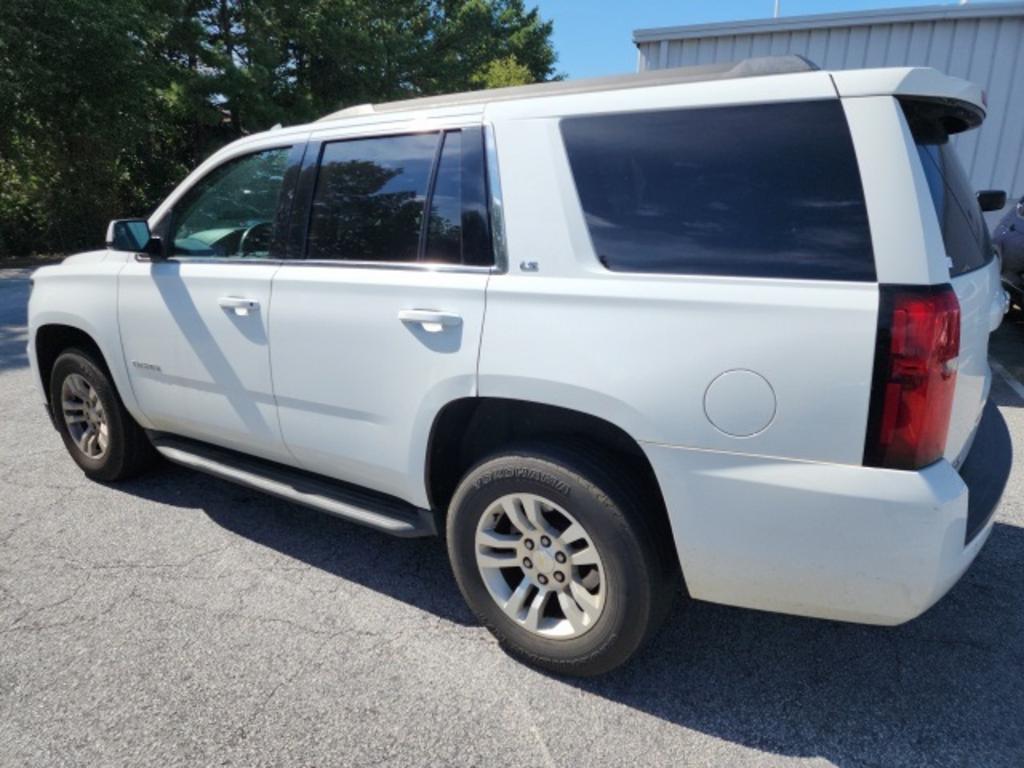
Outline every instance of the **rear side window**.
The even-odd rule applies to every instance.
[[[849,130],[838,100],[590,116],[563,119],[561,128],[578,194],[597,256],[607,268],[616,271],[869,281],[875,280],[874,262],[861,181]]]
[[[987,264],[994,255],[988,230],[974,191],[948,139],[940,139],[934,136],[916,137],[918,151],[941,229],[951,277],[971,271]]]

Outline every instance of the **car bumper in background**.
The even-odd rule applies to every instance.
[[[966,570],[991,532],[993,514],[1007,481],[1012,454],[1008,430],[996,407],[988,404],[970,454],[959,473],[945,459],[915,472],[691,450],[650,444],[643,445],[661,484],[688,590],[694,598],[732,605],[814,617],[878,624],[899,624],[918,616],[944,595]]]

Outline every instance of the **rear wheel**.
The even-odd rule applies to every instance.
[[[654,527],[641,497],[611,471],[578,452],[538,447],[496,456],[479,464],[464,477],[453,498],[447,525],[448,548],[458,583],[471,609],[510,654],[530,664],[556,673],[586,676],[606,672],[626,661],[654,632],[667,612],[677,584],[652,534]]]
[[[154,452],[144,432],[126,410],[103,365],[85,350],[69,349],[60,354],[53,366],[50,382],[50,403],[54,422],[70,455],[89,478],[104,481],[115,481],[128,478],[145,469],[151,462]]]

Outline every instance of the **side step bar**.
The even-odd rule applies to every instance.
[[[420,509],[399,499],[301,470],[186,438],[155,432],[147,432],[157,451],[171,462],[302,505],[399,537],[418,537],[433,536],[437,533],[433,512]]]

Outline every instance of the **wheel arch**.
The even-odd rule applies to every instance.
[[[62,315],[55,317],[41,317],[31,330],[31,351],[32,359],[47,408],[50,404],[49,381],[55,361],[64,350],[77,347],[92,353],[111,381],[124,406],[135,420],[146,429],[150,426],[135,399],[120,348],[119,339],[116,335],[101,342],[103,336],[85,323],[78,323],[72,318]]]
[[[427,495],[432,509],[443,519],[459,481],[475,463],[505,446],[530,441],[544,441],[584,443],[599,450],[625,469],[665,526],[665,532],[671,533],[665,502],[652,464],[638,442],[621,427],[601,417],[567,408],[533,401],[492,397],[468,397],[451,401],[436,415],[429,434],[424,470]]]
[[[50,402],[49,384],[54,364],[62,352],[71,348],[79,348],[92,353],[108,375],[111,375],[108,359],[95,339],[91,334],[79,327],[65,323],[50,322],[39,326],[34,333],[33,349],[38,373],[46,402]]]

